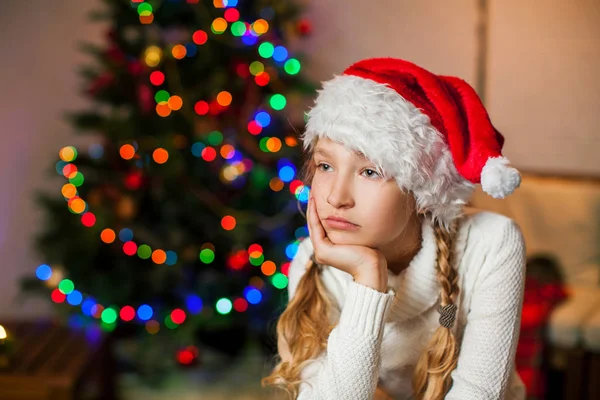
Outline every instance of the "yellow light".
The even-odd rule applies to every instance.
[[[0,340],[6,339],[7,337],[7,335],[5,329],[1,324],[0,327]]]
[[[219,17],[214,20],[212,24],[212,27],[216,33],[220,33],[224,32],[227,28],[228,24],[226,20],[223,18]]]
[[[149,67],[155,67],[161,62],[162,56],[162,49],[156,46],[149,46],[146,50],[144,55],[144,59],[146,63]]]
[[[268,23],[267,21],[263,19],[258,19],[260,20],[255,21],[253,25],[252,26],[253,30],[258,34],[261,35],[267,32],[269,27]]]

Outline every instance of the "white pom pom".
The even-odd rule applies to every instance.
[[[514,190],[520,186],[521,181],[521,177],[518,171],[514,168],[509,166],[509,161],[507,158],[500,156],[501,157],[488,158],[488,159],[481,173],[481,185],[483,190],[494,198],[503,198],[511,194]]]

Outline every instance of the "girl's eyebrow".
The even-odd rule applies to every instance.
[[[314,151],[313,155],[320,154],[327,157],[328,156],[330,155],[326,150],[322,149],[318,149]]]

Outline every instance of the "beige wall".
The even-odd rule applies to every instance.
[[[3,35],[0,42],[2,91],[0,114],[1,137],[0,156],[0,257],[0,314],[28,314],[46,312],[45,301],[31,301],[21,306],[11,303],[18,292],[16,282],[20,275],[32,272],[41,261],[32,251],[31,238],[43,215],[33,205],[32,191],[40,187],[58,192],[61,180],[48,181],[47,171],[61,146],[82,143],[60,117],[63,110],[82,108],[85,102],[77,95],[79,80],[73,70],[88,59],[74,48],[78,39],[103,40],[104,28],[87,22],[86,13],[97,1],[65,0],[58,1],[30,0],[25,2],[5,2],[0,16]],[[593,72],[600,70],[599,37],[600,17],[594,0],[568,2],[557,0],[534,1],[492,0],[490,10],[490,39],[487,96],[492,119],[507,138],[505,154],[517,165],[538,170],[585,171],[600,175],[600,163],[595,155],[600,149],[596,127],[600,121],[597,112],[599,81]],[[440,1],[436,0],[309,0],[309,16],[316,32],[302,47],[311,52],[312,64],[306,71],[315,79],[324,80],[361,58],[383,56],[406,58],[440,74],[458,75],[474,85],[476,80],[476,40],[477,0]]]
[[[600,2],[596,0],[578,0],[574,1],[554,0],[493,0],[490,6],[490,52],[487,89],[488,95],[488,105],[493,119],[507,138],[505,150],[519,167],[535,171],[600,176],[600,76]]]

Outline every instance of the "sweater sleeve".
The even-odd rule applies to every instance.
[[[457,367],[451,374],[454,383],[444,399],[452,400],[487,399],[504,399],[507,394],[508,384],[514,368],[514,361],[519,333],[525,276],[525,246],[521,231],[516,223],[508,218],[503,217],[500,227],[484,234],[489,237],[490,247],[474,290],[460,351]]]
[[[369,400],[373,398],[378,383],[381,360],[380,353],[384,322],[395,294],[393,290],[383,293],[351,280],[348,285],[338,324],[332,331],[328,339],[326,352],[305,367],[302,373],[302,382],[299,388],[298,400],[334,399],[357,400]],[[299,253],[291,263],[288,275],[289,281],[288,285],[290,298],[294,295],[298,281],[305,271],[312,249],[305,245],[299,248]]]

